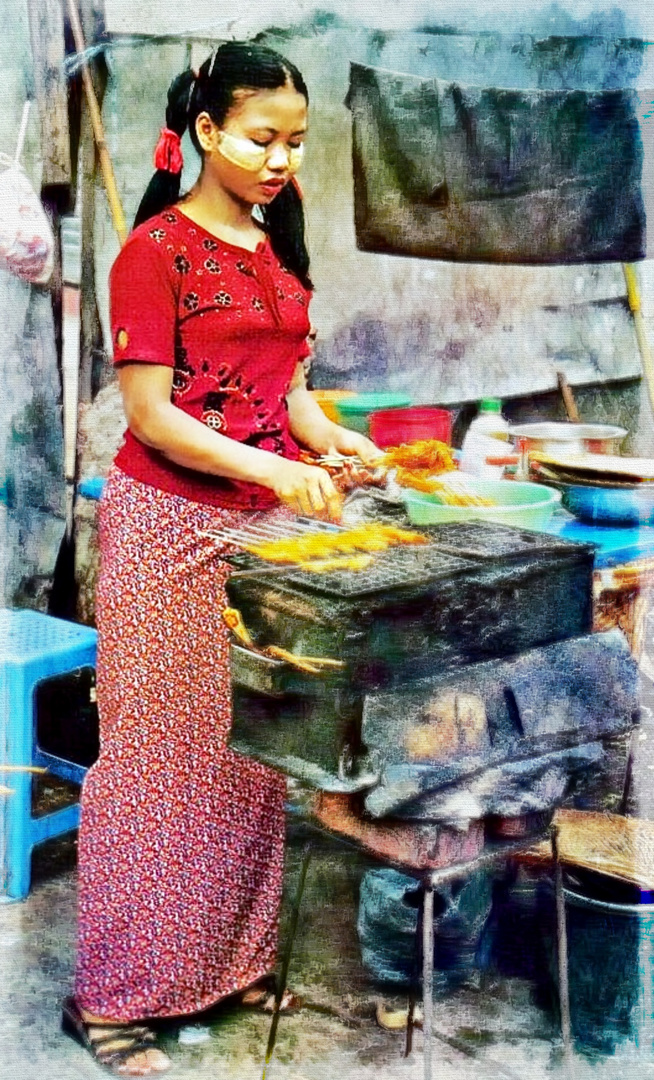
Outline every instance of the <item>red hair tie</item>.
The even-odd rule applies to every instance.
[[[168,128],[162,128],[154,153],[154,165],[157,170],[167,171],[176,175],[182,171],[183,161],[180,136],[174,131]]]

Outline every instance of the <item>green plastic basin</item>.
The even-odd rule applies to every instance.
[[[339,418],[339,422],[344,426],[367,435],[369,434],[369,418],[371,413],[382,410],[410,406],[412,401],[408,395],[394,392],[381,392],[357,394],[351,397],[341,399],[334,403]]]
[[[476,520],[496,522],[516,527],[537,530],[545,526],[561,501],[560,492],[540,484],[503,480],[498,481],[475,479],[465,483],[465,491],[493,500],[494,506],[480,506],[472,505],[460,506],[444,504],[438,501],[438,497],[404,489],[403,496],[409,518],[413,524],[420,525],[442,524],[448,522]]]

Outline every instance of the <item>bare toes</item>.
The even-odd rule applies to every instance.
[[[161,1050],[153,1049],[134,1054],[125,1061],[116,1071],[122,1075],[144,1076],[154,1073],[161,1073],[167,1071],[171,1064],[170,1060]]]
[[[171,1067],[171,1062],[168,1056],[163,1051],[156,1049],[146,1051],[146,1055],[150,1063],[152,1070],[159,1073],[167,1071]]]

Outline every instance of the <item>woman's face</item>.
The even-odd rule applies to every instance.
[[[233,198],[250,205],[270,203],[299,167],[307,125],[307,103],[305,98],[289,84],[274,90],[254,91],[245,90],[237,91],[234,102],[221,128],[217,127],[206,113],[201,113],[196,122],[196,130],[204,152],[204,167]]]

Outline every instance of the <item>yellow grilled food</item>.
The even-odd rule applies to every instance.
[[[348,530],[337,532],[317,532],[289,538],[283,538],[247,545],[246,550],[264,560],[276,563],[301,565],[305,569],[319,570],[314,563],[331,562],[344,556],[352,556],[347,565],[322,567],[323,572],[329,569],[364,569],[371,564],[370,554],[383,551],[393,546],[426,544],[428,539],[419,533],[380,523],[370,523]],[[368,556],[367,562],[353,560],[362,554]]]
[[[383,463],[388,466],[432,474],[452,471],[456,467],[451,449],[444,443],[437,440],[420,440],[415,442],[394,447],[388,448],[384,454]]]

